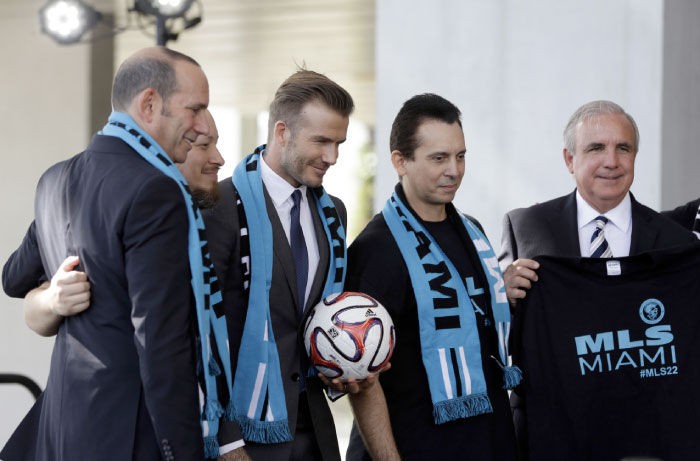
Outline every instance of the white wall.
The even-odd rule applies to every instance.
[[[640,201],[654,207],[660,206],[663,0],[551,0],[529,1],[433,0],[379,0],[376,5],[376,149],[379,160],[374,209],[380,209],[397,179],[389,161],[389,135],[392,121],[404,101],[416,93],[433,92],[448,98],[462,110],[467,150],[467,172],[455,202],[457,207],[479,219],[496,249],[500,247],[501,224],[504,213],[514,208],[529,206],[570,192],[575,187],[562,159],[562,131],[570,115],[583,103],[597,99],[609,99],[618,103],[635,117],[641,132],[641,149],[637,159],[636,178],[632,190]]]
[[[90,139],[88,130],[89,50],[86,46],[59,47],[40,33],[37,12],[44,2],[40,0],[3,0],[0,5],[0,86],[3,90],[0,108],[0,129],[2,141],[2,166],[0,170],[0,195],[4,197],[2,205],[2,225],[0,229],[0,264],[4,262],[19,244],[33,217],[33,203],[35,186],[41,173],[53,163],[67,158],[82,150]],[[45,339],[33,333],[24,325],[21,301],[0,294],[0,373],[19,372],[27,375],[44,387],[47,377],[53,338]],[[3,384],[0,388],[0,446],[2,446],[31,405],[34,399],[23,387]]]

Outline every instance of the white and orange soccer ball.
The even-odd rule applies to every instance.
[[[369,374],[378,372],[386,365],[392,355],[395,343],[395,334],[393,322],[385,308],[370,296],[362,293],[346,292],[331,295],[322,300],[312,309],[305,324],[304,339],[306,349],[311,361],[318,371],[331,379],[336,378],[346,381],[351,378],[358,380],[366,379]]]

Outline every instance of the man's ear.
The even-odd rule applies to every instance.
[[[140,119],[147,123],[151,123],[153,120],[156,114],[161,112],[162,100],[159,94],[153,88],[146,88],[136,97],[134,110],[138,115]]]
[[[273,138],[276,143],[281,147],[285,147],[288,142],[291,136],[291,132],[289,126],[285,122],[280,120],[275,123],[273,127]]]
[[[570,173],[573,174],[574,172],[573,159],[573,155],[575,155],[566,148],[564,148],[563,151],[563,155],[565,163]]]
[[[405,165],[408,160],[405,157],[400,151],[396,150],[391,152],[391,158],[392,164],[400,178],[406,174],[406,170]]]

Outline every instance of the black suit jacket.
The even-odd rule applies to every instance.
[[[539,255],[581,257],[578,233],[576,195],[575,191],[570,194],[527,208],[514,209],[504,216],[501,247],[499,258],[502,267],[519,258],[531,259]],[[631,194],[632,228],[630,255],[638,254],[647,251],[680,245],[693,241],[693,234],[655,211],[641,204]]]
[[[692,230],[694,225],[700,204],[700,197],[698,199],[691,201],[672,210],[664,211],[661,214],[671,219],[687,229]]]
[[[20,247],[11,256],[3,269],[3,286],[8,295],[21,298],[42,279],[49,279],[68,255],[78,255],[91,284],[91,307],[80,314],[65,318],[56,337],[46,389],[1,453],[2,460],[62,460],[99,459],[110,460],[203,459],[203,446],[199,419],[197,385],[195,378],[193,334],[190,321],[193,308],[187,252],[187,210],[177,183],[158,171],[118,138],[96,135],[85,152],[52,167],[40,178],[35,201],[35,220]]]
[[[270,302],[272,325],[279,356],[281,372],[287,406],[288,422],[293,437],[296,429],[299,396],[299,378],[300,363],[309,363],[300,332],[301,328],[298,312],[295,267],[289,243],[272,201],[264,189],[268,213],[272,225],[274,261],[270,293]],[[232,367],[235,372],[240,344],[246,317],[247,295],[243,288],[243,272],[240,260],[240,227],[232,181],[228,178],[220,182],[220,200],[216,207],[203,213],[209,237],[210,250],[217,274],[222,282],[224,305],[227,319]],[[316,376],[305,380],[307,396],[316,437],[324,460],[339,460],[340,456],[333,419],[325,397],[323,385]],[[305,308],[305,313],[319,302],[325,281],[329,262],[329,245],[310,189],[306,189],[319,250],[319,264]],[[246,442],[246,450],[253,459],[274,461],[289,459],[293,443],[265,444]],[[339,199],[331,197],[345,227],[347,221],[345,207]]]
[[[539,256],[581,257],[578,231],[576,193],[575,189],[571,194],[526,208],[515,209],[505,215],[503,225],[501,248],[499,260],[503,268],[518,258],[532,259]],[[647,251],[681,245],[695,241],[693,234],[667,218],[638,202],[631,195],[632,229],[630,255],[642,253]],[[522,459],[527,459],[527,439],[524,398],[518,393],[519,388],[511,394],[511,404],[513,408],[515,427]],[[514,342],[518,334],[518,322],[516,318],[513,329]]]

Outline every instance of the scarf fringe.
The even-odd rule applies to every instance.
[[[481,414],[488,413],[492,413],[493,411],[490,401],[486,393],[482,393],[438,402],[433,405],[433,413],[435,424],[441,424],[458,419],[462,419]]]
[[[235,421],[236,419],[236,413],[234,404],[233,399],[230,399],[226,407],[224,415],[225,415],[225,419],[228,421]]]
[[[215,376],[215,377],[221,375],[221,370],[219,366],[216,362],[213,357],[210,357],[209,362],[209,371],[210,375]]]
[[[216,436],[208,436],[204,438],[204,445],[205,457],[208,459],[215,459],[219,458],[219,447],[218,442]]]
[[[513,389],[519,385],[522,379],[522,371],[519,367],[515,366],[507,366],[503,367],[504,379],[504,384],[503,389],[509,390]]]
[[[219,402],[213,398],[207,397],[205,405],[202,413],[204,418],[209,421],[217,420],[224,414],[224,410]]]
[[[249,441],[268,444],[271,443],[279,443],[292,441],[292,437],[287,420],[271,421],[255,421],[245,417],[236,417],[239,424],[245,441]]]

